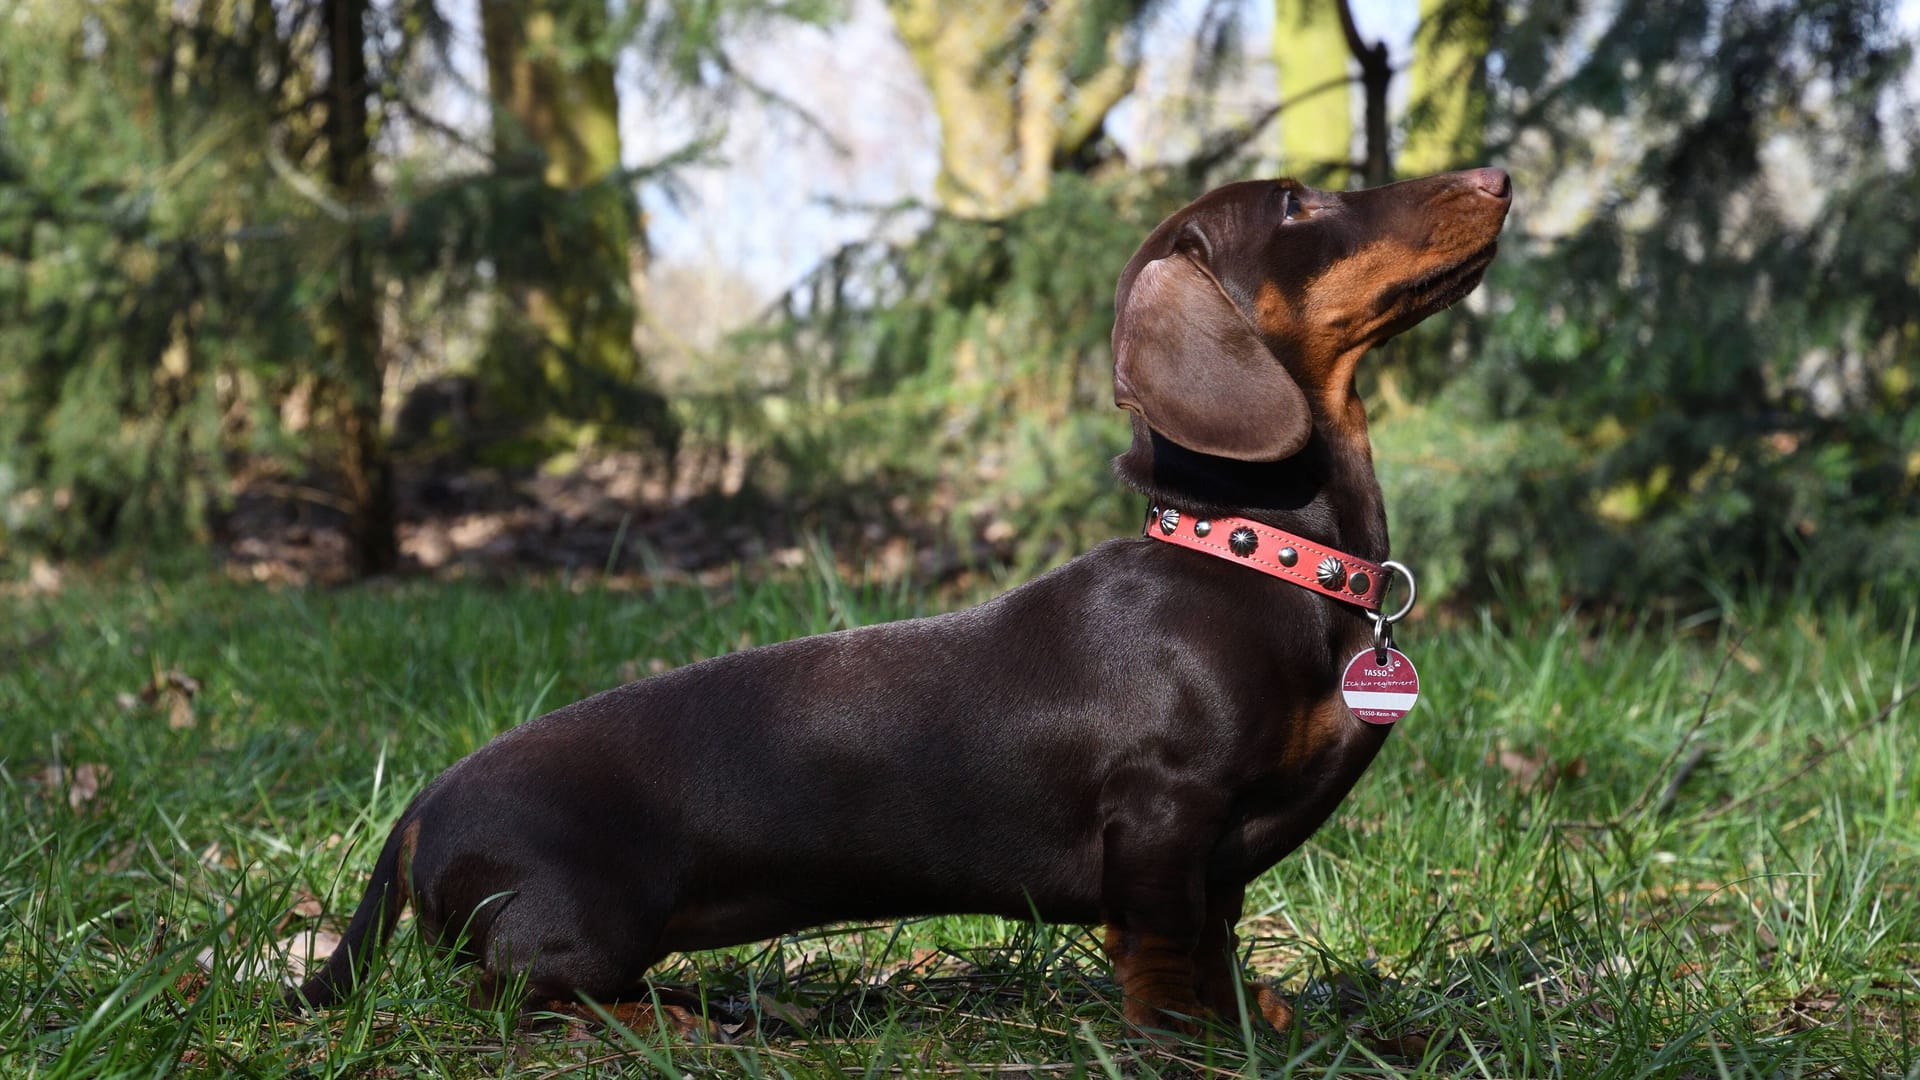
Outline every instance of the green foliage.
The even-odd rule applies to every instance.
[[[434,114],[441,89],[469,89],[449,62],[450,23],[433,0],[375,4],[367,15],[368,113],[377,190],[349,205],[327,180],[328,76],[321,37],[331,0],[154,3],[150,0],[9,5],[0,23],[0,448],[0,551],[74,551],[204,537],[235,465],[309,473],[323,489],[340,477],[347,448],[337,391],[365,373],[334,370],[338,329],[325,319],[350,241],[365,255],[379,312],[360,356],[433,373],[472,364],[480,350],[474,303],[528,276],[564,292],[590,314],[630,304],[627,249],[579,259],[585,239],[605,245],[610,217],[630,217],[635,186],[660,182],[711,148],[704,132],[664,160],[566,191],[540,181],[540,162],[493,161],[482,139],[451,128]],[[585,41],[563,41],[566,63],[633,50],[662,74],[654,89],[717,96],[748,81],[730,65],[729,38],[778,19],[827,20],[839,9],[826,1],[684,3],[622,5],[622,23]],[[658,396],[601,377],[612,365],[595,361],[572,326],[573,351],[548,349],[570,394],[536,399],[537,423],[565,409],[610,429],[665,422]],[[478,418],[488,436],[525,419],[521,396],[506,391]],[[477,362],[505,369],[525,350],[504,349]],[[500,341],[526,343],[525,326],[505,325]],[[610,345],[632,367],[625,330]],[[488,385],[514,386],[509,371]],[[568,0],[576,14],[595,0]]]
[[[757,374],[746,410],[733,406],[738,427],[763,455],[755,479],[807,499],[830,501],[904,495],[916,510],[946,514],[957,538],[995,520],[1013,527],[1015,554],[1024,561],[1056,557],[1090,535],[1104,536],[1136,514],[1103,465],[1126,444],[1127,424],[1111,405],[1109,346],[1114,275],[1153,224],[1179,204],[1178,194],[1135,176],[1104,181],[1060,173],[1043,202],[998,221],[934,215],[907,242],[859,244],[842,251],[788,297],[766,326],[736,342]]]
[[[1486,595],[1505,581],[1624,601],[1697,594],[1726,578],[1898,589],[1920,581],[1920,305],[1920,183],[1910,161],[1920,141],[1906,79],[1914,61],[1888,0],[1701,0],[1556,3],[1507,3],[1485,65],[1488,154],[1516,174],[1518,198],[1502,256],[1476,300],[1412,332],[1362,368],[1400,552],[1459,595]],[[339,447],[325,399],[327,328],[317,322],[349,236],[372,254],[391,361],[429,373],[475,365],[498,405],[525,406],[503,354],[534,353],[524,325],[479,328],[501,290],[522,285],[579,290],[583,309],[631,302],[612,260],[565,257],[636,184],[665,184],[709,142],[571,192],[541,182],[537,163],[491,161],[427,114],[428,89],[448,85],[444,13],[427,0],[375,7],[373,133],[383,167],[377,205],[337,206],[319,181],[325,108],[312,48],[319,2],[162,5],[110,0],[10,8],[0,40],[0,545],[73,551],[113,540],[201,535],[235,462],[281,461],[325,474]],[[992,522],[1032,562],[1127,527],[1134,513],[1103,465],[1127,434],[1106,393],[1112,277],[1153,222],[1206,185],[1190,176],[1101,171],[1063,160],[1043,203],[990,222],[901,209],[912,236],[837,252],[676,409],[698,451],[750,450],[748,477],[771,499],[945,516],[962,546]],[[774,19],[830,20],[838,5],[664,0],[620,6],[602,32],[564,43],[567,61],[637,54],[651,90],[708,104],[768,93],[734,61],[736,43]],[[581,367],[564,375],[606,415],[637,417],[658,404]],[[480,401],[473,436],[497,441],[523,415]],[[1434,31],[1484,3],[1432,4]],[[703,107],[693,128],[706,133],[721,117]],[[1102,2],[1100,19],[1142,9]]]
[[[1920,313],[1920,183],[1905,159],[1920,143],[1899,81],[1913,59],[1886,2],[1702,3],[1624,4],[1593,14],[1546,3],[1518,8],[1499,43],[1492,108],[1505,145],[1493,155],[1516,170],[1518,204],[1477,320],[1435,322],[1396,348],[1391,368],[1421,406],[1389,412],[1379,426],[1385,482],[1409,552],[1434,553],[1455,583],[1477,590],[1500,578],[1551,583],[1581,594],[1624,599],[1698,593],[1707,579],[1804,580],[1827,588],[1906,588],[1920,581],[1920,547],[1910,523],[1920,510]],[[1612,185],[1575,214],[1552,205],[1571,201],[1564,175],[1604,176]],[[1550,233],[1536,222],[1557,209],[1573,223]]]
[[[225,33],[152,22],[125,5],[93,11],[61,5],[34,5],[11,15],[0,64],[0,311],[0,445],[10,447],[0,478],[0,539],[69,547],[117,529],[157,538],[196,526],[223,473],[223,454],[234,447],[261,448],[271,435],[270,416],[248,412],[242,382],[257,386],[283,379],[282,358],[313,348],[302,325],[284,314],[312,296],[288,250],[286,224],[250,236],[248,228],[288,202],[260,164],[264,111],[246,102],[255,79],[271,68],[242,23]],[[192,77],[153,77],[189,51],[200,59]],[[85,132],[86,153],[73,153],[76,132]],[[259,168],[232,167],[247,157]]]
[[[1920,143],[1900,80],[1913,61],[1884,1],[1511,6],[1487,65],[1491,156],[1516,173],[1518,198],[1501,257],[1474,303],[1433,319],[1362,365],[1399,552],[1419,565],[1434,595],[1485,596],[1518,585],[1630,603],[1656,597],[1695,599],[1729,579],[1898,590],[1920,580],[1920,330],[1920,182],[1905,160]],[[781,402],[754,410],[768,456],[793,470],[766,474],[805,493],[878,486],[961,512],[955,530],[998,516],[1041,553],[1086,545],[1133,519],[1102,465],[1126,437],[1106,394],[1110,282],[1141,235],[1163,214],[1205,186],[1189,177],[1094,180],[1061,174],[1047,202],[1001,221],[930,220],[907,242],[846,250],[786,303],[776,339],[787,357]]]

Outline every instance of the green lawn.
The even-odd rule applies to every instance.
[[[371,991],[319,1018],[276,1017],[267,1009],[269,946],[334,922],[353,907],[383,833],[421,783],[502,728],[630,677],[744,645],[927,611],[920,593],[855,586],[817,572],[709,591],[411,584],[332,591],[271,591],[198,575],[157,584],[73,584],[57,596],[0,598],[0,991],[0,1069],[9,1075],[454,1075],[727,1074],[1156,1075],[1245,1074],[1535,1077],[1920,1077],[1920,720],[1905,709],[1838,746],[1920,669],[1910,650],[1915,613],[1782,602],[1721,617],[1612,621],[1543,612],[1410,626],[1400,637],[1425,676],[1425,697],[1331,825],[1251,889],[1245,927],[1256,965],[1299,1003],[1301,1024],[1285,1038],[1243,1036],[1167,1049],[1127,1041],[1095,939],[1082,930],[958,918],[849,929],[679,960],[660,974],[760,1023],[733,1045],[695,1045],[556,1019],[528,1031],[466,1006],[460,974],[403,928]]]

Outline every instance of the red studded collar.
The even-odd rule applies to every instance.
[[[1278,528],[1238,517],[1198,518],[1173,508],[1150,507],[1144,533],[1155,539],[1202,552],[1252,568],[1310,590],[1351,603],[1372,612],[1380,612],[1390,573],[1387,567],[1309,541]]]

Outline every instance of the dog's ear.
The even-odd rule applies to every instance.
[[[1303,392],[1208,270],[1189,252],[1179,249],[1143,265],[1120,300],[1113,335],[1115,401],[1118,406],[1140,414],[1155,431],[1190,450],[1239,460],[1274,461],[1296,454],[1311,436],[1311,415]]]

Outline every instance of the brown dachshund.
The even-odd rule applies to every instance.
[[[1048,574],[970,610],[789,641],[726,655],[611,690],[507,731],[436,778],[409,805],[386,842],[338,952],[287,1001],[325,1007],[350,990],[405,904],[413,904],[421,933],[479,964],[476,999],[501,1005],[508,986],[523,985],[529,1000],[634,998],[649,968],[669,953],[748,943],[825,923],[959,912],[1106,926],[1105,942],[1132,1026],[1190,1032],[1237,1016],[1240,1000],[1282,1029],[1292,1011],[1271,987],[1241,981],[1234,934],[1247,884],[1307,839],[1345,797],[1392,729],[1358,720],[1341,695],[1342,664],[1371,644],[1372,620],[1340,590],[1384,589],[1360,572],[1318,590],[1151,537],[1112,540]],[[1319,192],[1285,180],[1228,184],[1174,214],[1148,237],[1119,277],[1114,345],[1116,402],[1133,413],[1133,445],[1115,463],[1122,479],[1190,523],[1237,517],[1376,564],[1388,558],[1387,525],[1353,373],[1363,352],[1468,294],[1491,261],[1511,197],[1507,174],[1487,168],[1352,192]],[[1253,529],[1234,528],[1232,554],[1257,543]]]

